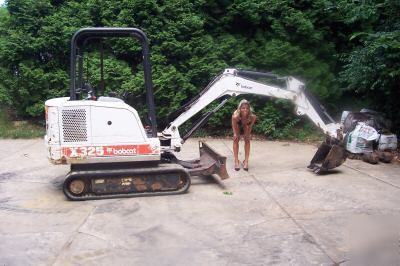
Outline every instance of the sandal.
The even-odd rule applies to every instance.
[[[242,163],[243,170],[248,171],[249,168],[247,167],[249,166],[245,167],[244,160]]]
[[[239,165],[236,165],[235,163],[235,168],[234,166],[235,171],[239,171],[240,169],[240,162]]]

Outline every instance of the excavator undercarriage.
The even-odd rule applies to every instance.
[[[185,161],[177,159],[175,155],[171,153],[165,154],[160,163],[139,163],[89,164],[75,164],[71,165],[71,171],[67,175],[64,183],[63,190],[68,199],[73,200],[85,200],[148,196],[169,195],[181,194],[187,192],[191,183],[191,176],[198,176],[215,174],[224,180],[229,177],[226,167],[226,157],[220,155],[216,152],[204,142],[199,142],[200,154],[200,158],[192,161]]]
[[[116,164],[114,169],[109,168],[98,170],[74,170],[69,173],[66,178],[63,189],[66,196],[71,200],[83,200],[104,199],[126,197],[165,195],[181,194],[187,191],[190,185],[190,177],[188,172],[182,166],[175,164],[158,164],[151,167],[146,167],[136,168],[130,167],[124,168],[124,166]]]

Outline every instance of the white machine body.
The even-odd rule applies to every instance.
[[[87,100],[69,101],[69,97],[49,99],[45,102],[46,113],[46,134],[45,139],[47,155],[51,162],[55,164],[78,164],[124,162],[139,161],[159,161],[161,152],[159,138],[148,137],[136,110],[119,99],[110,97],[100,97],[97,101]]]

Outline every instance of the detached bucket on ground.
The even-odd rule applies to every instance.
[[[331,145],[325,142],[320,145],[320,146],[311,161],[309,166],[307,168],[311,169],[317,174],[325,172],[329,170],[337,167],[344,163],[346,159],[346,152],[344,148],[336,144]]]

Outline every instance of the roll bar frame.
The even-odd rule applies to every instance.
[[[77,90],[76,67],[77,57],[81,56],[80,49],[84,48],[79,45],[84,45],[86,40],[94,38],[115,37],[132,37],[136,39],[141,43],[142,49],[143,59],[144,77],[146,93],[146,100],[149,111],[148,116],[151,124],[152,136],[157,138],[157,126],[155,109],[153,85],[151,73],[149,42],[145,33],[139,29],[135,28],[119,28],[98,27],[94,28],[83,28],[75,32],[71,40],[70,49],[70,71],[69,75],[70,81],[70,100],[77,100]]]

